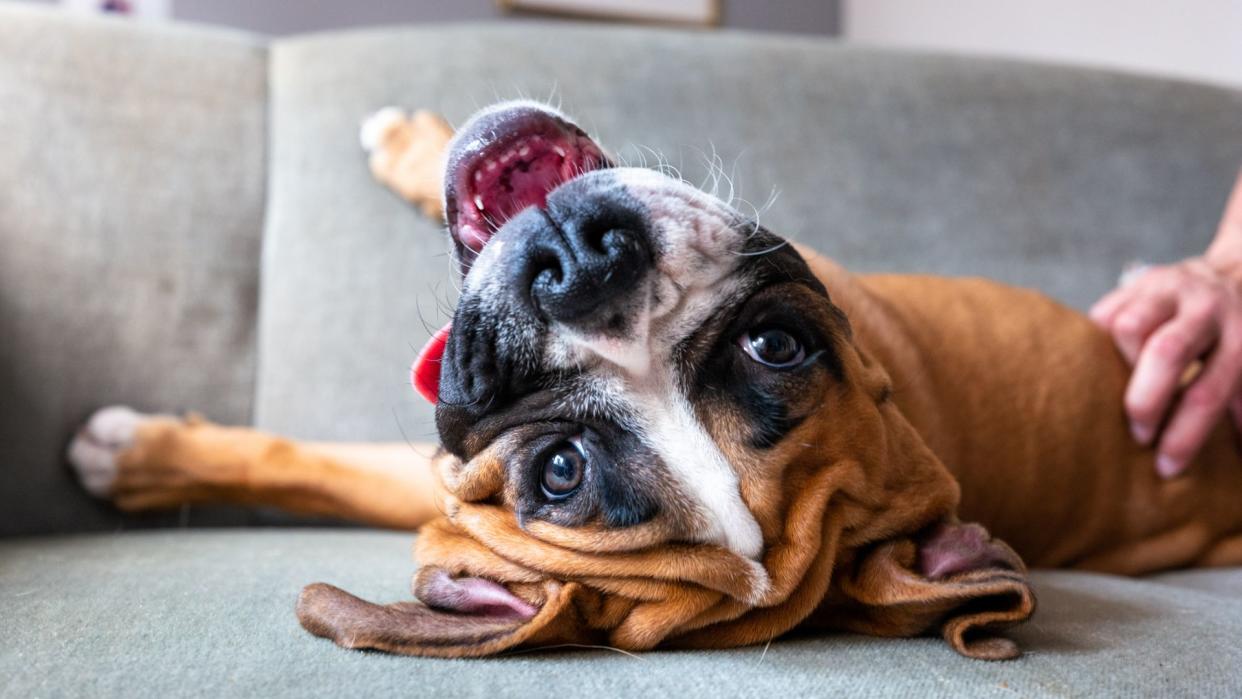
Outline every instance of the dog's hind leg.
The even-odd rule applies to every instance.
[[[113,407],[96,412],[75,437],[66,454],[86,489],[96,496],[111,499],[119,508],[130,511],[168,508],[190,503],[221,503],[277,507],[294,513],[333,517],[381,527],[412,530],[437,514],[431,463],[437,448],[433,445],[322,443],[297,442],[250,429],[218,426],[194,417],[184,420],[168,416],[140,414],[127,408]]]

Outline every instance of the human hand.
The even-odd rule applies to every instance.
[[[1091,318],[1111,335],[1133,370],[1125,395],[1125,408],[1134,438],[1141,444],[1150,445],[1158,436],[1156,470],[1165,478],[1179,475],[1195,456],[1226,411],[1242,430],[1242,284],[1232,272],[1199,257],[1173,264],[1149,268],[1099,301],[1090,311]]]

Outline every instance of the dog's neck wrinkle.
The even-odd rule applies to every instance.
[[[919,357],[919,345],[901,322],[901,315],[889,311],[889,300],[873,292],[860,277],[854,275],[834,261],[808,248],[798,246],[798,250],[816,275],[825,286],[833,303],[844,312],[849,321],[853,333],[852,342],[881,366],[891,380],[893,401],[899,402],[914,399],[928,399],[937,393],[926,385],[926,376],[901,370],[922,367]],[[924,435],[937,433],[937,425],[916,425]],[[917,411],[922,414],[935,415],[937,411],[930,409]]]

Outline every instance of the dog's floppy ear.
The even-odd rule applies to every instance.
[[[531,596],[544,598],[540,605],[532,604],[503,586],[481,578],[470,577],[454,578],[444,569],[430,566],[422,568],[414,579],[414,592],[422,602],[403,602],[378,606],[331,585],[318,583],[305,587],[297,603],[297,616],[305,629],[347,648],[381,650],[397,654],[446,657],[473,657],[491,655],[525,644],[543,645],[580,641],[581,630],[573,610],[578,585],[549,582],[531,586]]]
[[[917,537],[886,542],[860,554],[849,569],[839,571],[838,585],[823,609],[833,620],[831,625],[881,636],[909,636],[937,629],[956,651],[967,657],[990,660],[1012,659],[1021,653],[1014,641],[995,634],[998,630],[1027,620],[1035,610],[1035,599],[1021,559],[1005,543],[991,538],[980,525],[951,522],[934,526]]]

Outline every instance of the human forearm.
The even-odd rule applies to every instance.
[[[1226,275],[1238,285],[1242,285],[1242,170],[1240,170],[1227,204],[1215,237],[1205,254],[1205,260],[1216,270]]]

